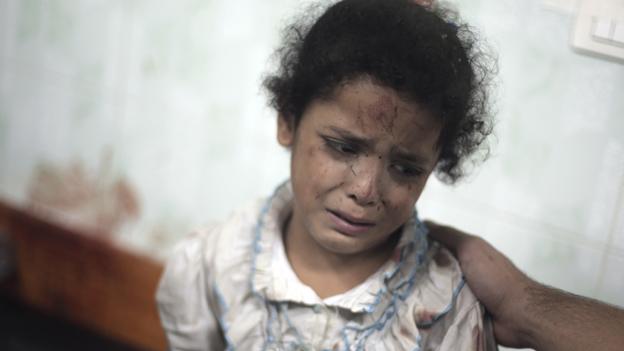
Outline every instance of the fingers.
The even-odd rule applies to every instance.
[[[473,237],[472,235],[462,232],[454,228],[447,226],[441,225],[429,220],[425,220],[424,223],[429,229],[429,236],[433,239],[439,242],[453,252],[454,255],[456,255],[461,245],[462,245],[468,240]]]

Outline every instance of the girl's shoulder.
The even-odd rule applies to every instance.
[[[425,261],[422,268],[415,290],[418,300],[430,311],[426,314],[432,315],[449,313],[450,310],[469,308],[478,303],[477,299],[470,290],[464,279],[460,264],[450,251],[435,241],[429,240],[429,243]]]
[[[398,290],[405,289],[405,284],[411,284],[413,279],[413,287],[405,300],[410,306],[409,310],[413,311],[419,325],[425,323],[430,319],[438,320],[453,310],[477,303],[476,299],[466,286],[460,266],[457,260],[450,251],[434,241],[428,240],[424,257],[420,258],[416,250],[406,258],[395,258],[400,268],[401,276],[396,278]],[[461,299],[457,298],[462,295]]]
[[[233,212],[223,221],[209,224],[194,230],[185,236],[173,249],[167,260],[167,267],[176,267],[180,270],[193,271],[203,270],[213,276],[219,271],[226,269],[230,266],[236,266],[249,257],[253,240],[253,230],[265,199],[257,199],[246,204]]]
[[[425,341],[431,346],[435,345],[439,349],[463,349],[457,346],[467,343],[476,343],[485,350],[496,350],[494,338],[490,323],[485,314],[485,310],[466,283],[458,261],[448,249],[433,241],[429,241],[425,262],[421,270],[420,276],[412,294],[407,300],[409,307],[406,312],[410,315]],[[473,340],[464,340],[463,336],[459,335],[455,338],[449,338],[449,330],[466,330],[467,336],[476,333]]]
[[[455,289],[462,284],[463,278],[463,274],[458,261],[450,251],[435,241],[428,239],[428,249],[427,251],[424,270],[426,275],[429,279],[424,280],[425,283],[429,283],[433,287],[443,290],[447,293]]]
[[[179,246],[196,246],[202,248],[195,253],[204,257],[204,260],[208,260],[212,261],[208,264],[213,265],[221,261],[225,258],[231,259],[235,259],[239,256],[246,256],[251,249],[254,236],[254,230],[257,225],[258,218],[267,199],[261,198],[247,203],[230,213],[226,219],[197,229],[190,233],[182,242]]]

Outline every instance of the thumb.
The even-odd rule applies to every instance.
[[[464,242],[472,237],[472,235],[462,232],[452,227],[439,224],[435,222],[429,220],[425,220],[424,223],[428,227],[429,231],[429,236],[436,241],[440,242],[443,245],[448,249],[456,256],[458,250]]]

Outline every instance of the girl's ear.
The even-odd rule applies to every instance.
[[[279,113],[277,120],[278,120],[277,131],[277,139],[280,145],[287,147],[291,147],[293,143],[294,139],[294,131],[293,124],[291,119]]]

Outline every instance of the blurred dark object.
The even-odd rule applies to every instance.
[[[8,233],[0,227],[0,283],[8,279],[14,272],[15,265],[13,260],[15,259],[12,245],[9,238]]]
[[[94,351],[139,351],[139,350],[105,338],[95,333],[68,322],[45,314],[31,308],[8,296],[0,296],[0,351],[81,351],[85,350]]]
[[[14,255],[14,275],[8,281],[0,282],[0,289],[2,293],[43,314],[60,320],[64,320],[108,339],[143,350],[161,351],[166,349],[165,337],[160,325],[154,298],[155,290],[163,268],[161,264],[149,258],[135,254],[94,233],[87,233],[39,218],[31,213],[0,202],[0,231],[8,233]],[[95,349],[88,345],[83,345],[84,350]]]

